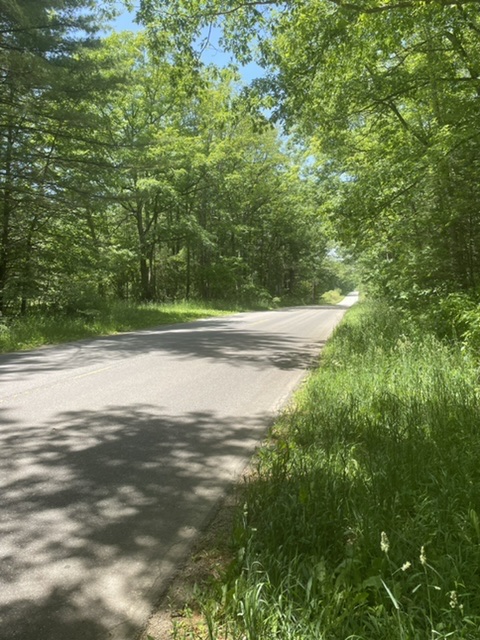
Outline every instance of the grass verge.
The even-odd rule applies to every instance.
[[[199,597],[204,622],[186,628],[184,619],[172,632],[175,639],[244,640],[428,640],[451,639],[478,640],[480,625],[480,461],[478,368],[468,356],[428,335],[420,336],[384,306],[365,302],[350,311],[323,353],[322,365],[310,378],[293,405],[273,430],[271,444],[260,452],[251,478],[247,481],[233,539],[234,561],[227,567],[221,580],[213,580]]]
[[[117,302],[98,310],[94,309],[78,312],[74,317],[35,315],[13,319],[0,324],[0,353],[31,349],[46,345],[97,336],[114,334],[158,325],[188,322],[202,318],[226,315],[243,310],[235,305],[221,305],[186,302],[167,304],[152,304],[136,305]]]

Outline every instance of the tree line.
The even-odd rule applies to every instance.
[[[480,139],[480,11],[479,0],[300,0],[249,2],[230,0],[189,1],[143,0],[142,18],[151,24],[160,17],[170,28],[174,42],[182,20],[186,27],[190,44],[208,24],[223,25],[225,45],[246,62],[255,55],[268,74],[256,83],[256,89],[270,98],[274,114],[310,146],[313,158],[321,211],[335,240],[347,248],[361,266],[364,283],[370,290],[412,310],[450,299],[457,294],[478,302],[480,267],[479,165]],[[187,50],[190,45],[183,39],[177,45]]]
[[[220,69],[206,65],[160,38],[158,30],[106,34],[100,29],[113,14],[109,3],[82,0],[8,0],[2,2],[0,16],[0,81],[3,89],[0,110],[0,311],[7,315],[39,310],[66,311],[95,306],[100,299],[113,298],[146,301],[192,298],[252,301],[259,297],[311,301],[323,290],[338,285],[340,265],[328,258],[328,244],[324,221],[320,215],[316,179],[302,159],[303,148],[290,142],[267,119],[259,103],[243,89],[235,68]]]
[[[226,298],[261,295],[313,300],[318,291],[339,282],[327,250],[333,244],[354,258],[369,290],[411,310],[459,298],[478,301],[480,269],[479,164],[480,3],[473,0],[302,0],[250,2],[239,0],[141,0],[137,19],[146,27],[140,35],[115,34],[105,38],[97,31],[111,9],[110,3],[90,0],[6,0],[1,4],[1,95],[0,307],[17,312],[38,306],[65,307],[85,296],[114,296],[142,300],[159,300],[179,297]],[[241,87],[234,68],[218,69],[201,64],[198,50],[207,45],[210,28],[222,28],[222,44],[242,63],[255,59],[266,72],[249,87]]]

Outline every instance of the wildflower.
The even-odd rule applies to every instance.
[[[427,559],[426,555],[425,548],[423,545],[421,548],[420,557],[420,561],[423,566],[425,566],[427,563]]]
[[[458,607],[458,597],[457,592],[453,590],[454,591],[450,591],[450,601],[449,603],[451,608],[454,609]]]
[[[382,531],[381,534],[381,540],[380,545],[381,551],[387,554],[389,550],[389,540],[386,533]]]
[[[406,571],[412,566],[411,563],[412,562],[407,561],[402,565],[401,570],[405,572]]]

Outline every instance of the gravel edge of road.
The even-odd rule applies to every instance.
[[[251,468],[250,462],[241,476],[217,504],[202,530],[195,536],[185,562],[180,566],[161,596],[145,627],[135,640],[172,640],[175,627],[187,625],[191,628],[201,623],[201,616],[196,603],[196,590],[207,584],[210,579],[220,577],[220,573],[233,559],[231,548],[231,539],[236,515],[240,502],[241,488]]]

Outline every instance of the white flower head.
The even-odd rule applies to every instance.
[[[388,553],[390,545],[389,540],[386,533],[383,531],[381,532],[381,536],[380,547],[382,552],[386,554]]]
[[[450,594],[450,601],[449,603],[451,608],[454,609],[458,607],[458,597],[457,592],[453,590],[454,591],[450,591],[449,596]]]
[[[426,548],[422,545],[420,553],[420,561],[423,566],[425,566],[427,563],[427,559],[425,549]]]

